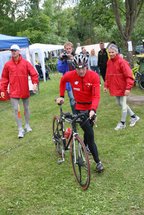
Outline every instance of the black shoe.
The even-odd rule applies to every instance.
[[[97,162],[96,169],[98,173],[99,173],[103,172],[104,168],[102,163],[101,162],[100,160],[98,164]]]

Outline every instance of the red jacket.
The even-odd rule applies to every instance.
[[[65,75],[61,78],[60,85],[60,96],[63,97],[64,95],[66,82],[70,82],[73,92],[74,97],[76,102],[76,110],[95,110],[99,107],[98,106],[100,98],[100,80],[98,74],[92,71],[87,70],[85,75],[84,77],[80,77],[75,70],[69,72],[64,74]]]
[[[108,60],[106,74],[105,82],[104,86],[109,89],[110,95],[113,96],[124,96],[125,90],[131,90],[134,84],[134,80],[133,76],[132,71],[128,63],[128,62],[118,55],[115,55],[117,56],[113,59]]]
[[[10,98],[27,98],[30,96],[28,80],[28,76],[30,76],[33,84],[37,84],[38,82],[38,74],[34,68],[27,60],[23,59],[21,54],[17,63],[12,59],[6,63],[3,69],[2,73],[0,90],[3,92],[5,92],[7,91],[8,83],[9,85],[9,90]]]

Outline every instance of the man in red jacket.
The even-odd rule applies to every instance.
[[[17,123],[18,129],[18,138],[22,138],[24,137],[24,133],[27,132],[31,132],[32,130],[29,124],[29,115],[30,117],[29,108],[29,95],[30,97],[28,78],[30,75],[33,85],[34,91],[36,91],[38,82],[38,74],[34,68],[28,61],[23,58],[22,57],[20,53],[20,48],[18,45],[15,44],[10,47],[12,58],[5,64],[2,72],[0,89],[1,93],[1,97],[4,98],[8,87],[9,87],[9,94],[12,105],[14,110],[15,118]],[[24,108],[25,118],[25,132],[24,130],[22,126],[22,121],[20,113],[20,104],[19,106],[20,99],[22,99]]]
[[[120,130],[125,128],[126,126],[126,121],[127,113],[129,114],[131,118],[130,121],[130,126],[133,127],[140,118],[137,116],[135,114],[127,104],[127,97],[130,93],[131,89],[132,88],[134,84],[134,80],[133,76],[132,71],[127,61],[122,58],[118,53],[118,48],[116,45],[112,44],[111,44],[108,49],[110,58],[110,60],[108,60],[106,73],[106,77],[104,87],[104,91],[110,90],[109,91],[111,96],[116,96],[116,98],[119,106],[120,105],[122,109],[121,121],[116,125],[115,130]]]
[[[60,85],[60,98],[56,99],[58,104],[64,101],[64,97],[66,82],[70,82],[73,92],[74,97],[76,102],[75,109],[77,113],[82,112],[88,111],[86,118],[89,117],[89,120],[85,123],[81,123],[81,126],[84,131],[84,142],[86,146],[87,144],[93,156],[94,160],[96,163],[96,169],[98,172],[102,172],[104,168],[99,158],[98,153],[97,147],[95,143],[94,138],[93,124],[91,119],[95,114],[98,107],[99,102],[100,98],[100,80],[98,74],[93,71],[87,70],[87,65],[88,61],[87,57],[81,54],[79,55],[74,56],[74,62],[76,69],[67,73],[61,78]]]

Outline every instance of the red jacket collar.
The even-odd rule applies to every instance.
[[[117,54],[114,58],[110,59],[114,62],[118,59],[119,59],[119,54]]]

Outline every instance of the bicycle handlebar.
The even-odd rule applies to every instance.
[[[63,114],[67,120],[71,122],[72,124],[78,122],[82,122],[82,117],[86,115],[87,113],[88,115],[88,111],[85,111],[85,112],[77,114],[74,114],[74,115],[70,113],[63,113]],[[91,117],[87,117],[87,119],[83,122],[82,126],[84,124],[89,120],[94,121],[96,117],[96,115],[95,113],[91,119],[89,118]]]
[[[60,109],[62,114],[65,118],[66,119],[73,124],[73,123],[77,122],[81,122],[82,121],[81,117],[86,115],[86,113],[87,115],[89,111],[85,111],[81,113],[76,114],[68,113],[70,112],[64,113],[62,110],[63,101],[62,101],[58,104],[60,107]],[[89,120],[94,121],[97,115],[96,116],[96,112],[92,117],[93,118],[87,117],[87,119],[82,123],[84,124]],[[56,102],[56,99],[55,100]]]

